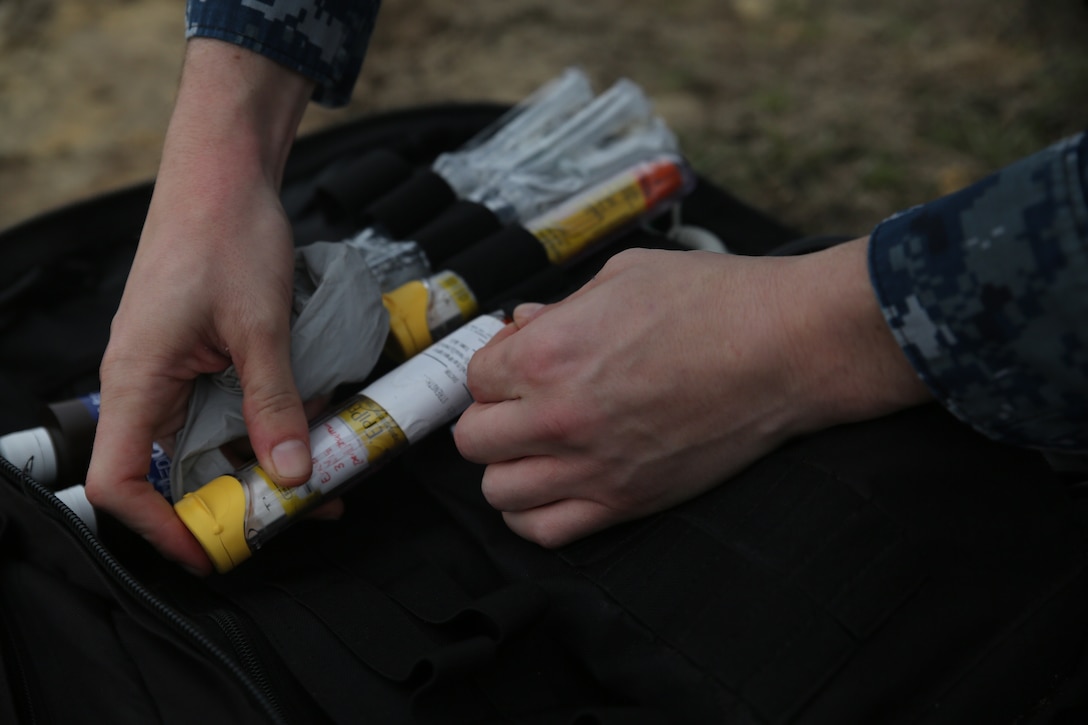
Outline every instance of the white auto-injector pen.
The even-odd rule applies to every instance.
[[[231,474],[214,479],[175,504],[175,510],[221,573],[231,570],[302,514],[322,501],[341,494],[402,449],[453,420],[472,402],[466,383],[468,363],[473,354],[505,326],[500,316],[480,315],[366,387],[309,429],[313,471],[309,480],[296,488],[279,487],[259,465],[251,464]]]

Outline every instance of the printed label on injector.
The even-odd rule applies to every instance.
[[[252,539],[265,533],[270,536],[277,529],[276,522],[289,519],[363,472],[376,467],[380,461],[408,443],[407,438],[396,423],[383,408],[364,395],[359,395],[342,409],[313,427],[310,434],[313,469],[312,477],[301,486],[289,488],[277,486],[259,466],[244,471],[241,476],[247,496],[246,539]]]
[[[551,264],[561,264],[613,231],[649,212],[683,191],[687,182],[684,166],[679,159],[666,157],[640,164],[568,200],[555,209],[527,223],[526,228],[542,243]]]
[[[504,326],[504,321],[492,316],[481,316],[471,321],[365,388],[338,410],[312,427],[310,432],[313,472],[308,482],[293,488],[280,487],[258,466],[254,465],[234,473],[245,494],[245,539],[253,551],[290,522],[292,518],[315,505],[324,498],[342,493],[348,483],[373,469],[408,445],[456,418],[472,401],[466,384],[468,363],[473,354]]]
[[[429,294],[427,313],[427,326],[433,340],[438,340],[451,332],[477,313],[477,301],[465,281],[453,271],[444,270],[429,278],[426,282]]]

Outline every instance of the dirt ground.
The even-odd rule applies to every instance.
[[[345,110],[310,109],[302,129],[310,131],[378,110],[440,100],[517,100],[569,65],[580,65],[603,88],[623,75],[642,85],[698,169],[743,197],[809,232],[863,232],[888,213],[949,191],[1088,124],[1088,4],[1082,0],[896,0],[581,0],[386,0],[355,97]],[[184,46],[182,0],[3,0],[0,4],[0,229],[48,208],[154,176]]]

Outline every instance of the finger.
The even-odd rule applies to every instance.
[[[203,576],[211,573],[212,565],[200,545],[177,516],[169,502],[142,477],[138,479],[116,479],[109,485],[102,484],[100,479],[89,479],[86,488],[87,499],[93,507],[108,512],[129,528],[149,542],[168,559],[176,562],[192,573]]]
[[[147,472],[144,468],[149,461],[152,448],[154,423],[151,419],[151,406],[139,404],[143,396],[136,389],[116,394],[104,379],[102,389],[100,413],[86,483],[89,491],[119,480],[137,479]]]
[[[591,282],[564,300],[548,305],[537,303],[523,303],[514,309],[512,323],[502,330],[486,345],[474,354],[468,366],[467,384],[474,400],[481,402],[495,402],[518,398],[520,387],[526,383],[521,373],[524,364],[539,362],[534,354],[523,347],[526,338],[519,334],[532,322],[560,309],[584,292]]]
[[[210,574],[211,564],[199,545],[175,514],[171,506],[146,480],[152,444],[149,424],[138,411],[127,415],[122,401],[104,394],[103,405],[85,488],[90,504],[110,514],[148,541],[166,557],[179,563],[195,573]]]
[[[534,412],[530,404],[521,400],[507,400],[497,403],[475,403],[463,412],[454,429],[455,443],[462,456],[475,463],[491,463],[516,459],[537,455],[547,455],[571,449],[564,441],[564,427],[560,424],[548,425],[549,416],[538,411]]]
[[[499,331],[488,343],[474,353],[469,362],[467,370],[466,383],[474,400],[481,402],[495,402],[512,399],[518,397],[516,390],[517,378],[515,374],[519,352],[517,341],[520,328],[516,322],[512,322]],[[534,317],[540,314],[539,310]]]
[[[343,516],[346,507],[344,501],[339,498],[334,498],[320,504],[306,514],[308,518],[325,521],[334,521],[338,520]]]
[[[243,390],[243,414],[254,453],[261,466],[279,485],[290,486],[299,485],[309,478],[312,468],[307,417],[292,376],[290,359],[289,332],[285,330],[280,333],[252,339],[235,360]]]
[[[485,343],[484,348],[491,345],[495,345],[515,333],[518,329],[517,325],[511,322],[507,324],[496,333]]]
[[[93,451],[87,474],[85,491],[91,504],[113,516],[146,539],[167,557],[198,573],[209,573],[212,566],[200,546],[176,516],[171,506],[145,479],[149,470],[154,426],[150,416],[151,405],[144,403],[155,396],[144,396],[137,387],[121,392],[115,392],[108,373],[104,376],[102,403]]]
[[[332,399],[332,395],[327,394],[317,396],[308,400],[303,403],[304,414],[308,421],[312,421],[322,414],[326,411]]]
[[[567,458],[551,456],[532,456],[524,458],[498,462],[488,465],[483,475],[481,486],[484,497],[491,506],[504,512],[521,511],[539,507],[576,496],[584,482],[594,480],[583,467]]]
[[[517,305],[512,314],[512,321],[491,338],[487,344],[473,355],[469,363],[466,381],[470,392],[475,400],[482,402],[496,402],[517,397],[513,387],[516,380],[513,374],[514,366],[514,359],[518,352],[517,348],[511,345],[510,341],[519,331],[554,305],[545,305],[540,303],[528,302]]]
[[[616,511],[596,502],[583,499],[565,499],[537,508],[515,512],[504,512],[503,518],[509,528],[518,535],[549,549],[562,546],[623,521],[627,518]]]
[[[254,450],[248,437],[242,437],[222,445],[220,449],[229,462],[236,467],[240,467],[254,458]],[[327,410],[332,395],[322,395],[304,402],[303,409],[308,421],[312,421]]]

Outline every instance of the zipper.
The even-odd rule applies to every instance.
[[[19,483],[26,494],[64,524],[75,535],[78,542],[123,592],[164,624],[223,668],[242,688],[254,703],[271,722],[277,725],[288,725],[290,720],[251,649],[249,661],[240,661],[228,653],[199,628],[195,623],[146,587],[129,572],[98,539],[85,523],[48,489],[5,459],[0,456],[0,472],[11,481]],[[29,686],[23,677],[24,690],[29,698]],[[227,632],[228,638],[237,651],[238,646]],[[33,704],[28,702],[28,706],[33,710]]]
[[[263,664],[247,628],[243,624],[239,616],[232,611],[220,608],[207,613],[206,616],[211,619],[226,638],[238,662],[249,676],[255,686],[282,715],[286,711],[277,694],[278,690],[273,684]]]

